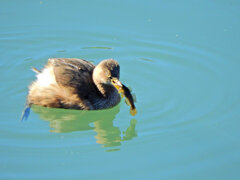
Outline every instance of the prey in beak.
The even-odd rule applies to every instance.
[[[120,80],[114,77],[115,78],[111,78],[111,82],[114,87],[118,90],[119,94],[120,94],[126,98],[126,101],[127,103],[130,107],[130,114],[134,116],[135,114],[136,116],[137,112],[136,108],[134,104],[134,99],[132,95],[130,90],[124,85],[120,82]]]

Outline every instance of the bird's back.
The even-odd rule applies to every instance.
[[[97,89],[94,83],[93,84],[92,74],[95,67],[92,63],[81,59],[69,58],[53,58],[48,60],[48,62],[44,69],[37,75],[37,80],[33,82],[29,88],[28,103],[33,104],[50,107],[55,107],[77,109],[94,109],[91,101],[92,97],[98,95]]]

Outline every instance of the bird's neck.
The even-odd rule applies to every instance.
[[[115,92],[115,88],[113,86],[104,84],[102,83],[95,83],[99,91],[103,97],[104,98],[108,98]]]
[[[120,95],[119,95],[117,90],[113,86],[99,83],[96,84],[96,85],[98,89],[101,94],[102,97],[100,102],[99,100],[96,104],[99,105],[98,103],[100,103],[102,108],[109,108],[114,106],[120,102]]]

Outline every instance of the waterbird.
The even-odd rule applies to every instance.
[[[47,107],[71,109],[90,110],[95,110],[111,108],[119,103],[121,98],[120,93],[130,102],[131,109],[130,111],[132,115],[136,115],[136,111],[132,95],[127,87],[121,83],[119,79],[120,75],[120,68],[119,64],[116,60],[110,59],[102,60],[97,66],[86,60],[75,58],[50,58],[45,66],[41,71],[36,68],[32,68],[36,73],[37,78],[29,87],[25,111],[23,113],[22,119],[28,116],[31,105],[38,105]]]

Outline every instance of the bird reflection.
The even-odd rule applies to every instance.
[[[137,136],[136,127],[137,121],[134,119],[131,120],[129,126],[125,131],[121,132],[120,128],[115,126],[114,125],[113,121],[120,110],[120,105],[113,108],[105,110],[93,111],[89,111],[69,110],[49,108],[38,106],[33,106],[32,108],[34,112],[38,114],[42,120],[48,121],[52,132],[59,133],[67,133],[77,131],[84,131],[93,130],[97,133],[95,137],[97,143],[103,145],[101,146],[105,148],[114,147],[119,147],[123,141],[131,140],[133,138]],[[109,149],[108,151],[120,150],[118,149]]]

